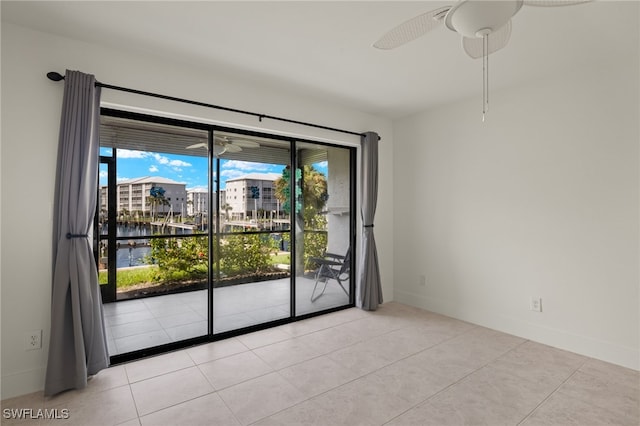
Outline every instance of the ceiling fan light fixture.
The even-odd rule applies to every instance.
[[[462,0],[449,10],[445,19],[445,25],[451,30],[459,33],[468,38],[481,38],[486,35],[498,30],[508,23],[510,19],[519,11],[523,4],[523,0],[484,1],[482,0]]]

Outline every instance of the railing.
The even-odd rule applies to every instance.
[[[145,294],[195,290],[207,287],[209,270],[209,239],[206,233],[195,233],[172,235],[151,235],[141,234],[116,237],[116,283],[117,293]],[[281,278],[289,276],[291,256],[288,251],[289,231],[245,231],[223,233],[213,241],[212,274],[214,287]],[[107,284],[107,243],[105,238],[100,244],[99,272],[101,284]]]

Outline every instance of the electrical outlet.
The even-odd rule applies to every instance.
[[[426,286],[426,276],[424,275],[420,275],[419,278],[419,285],[422,286]]]
[[[532,297],[530,301],[530,309],[531,311],[542,312],[541,298]]]
[[[42,349],[42,330],[33,330],[35,331],[28,332],[25,336],[25,351],[32,350]]]

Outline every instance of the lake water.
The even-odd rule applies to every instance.
[[[149,265],[148,257],[152,249],[148,245],[149,241],[146,237],[150,235],[154,235],[150,225],[126,225],[122,224],[117,226],[117,237],[125,237],[131,239],[120,240],[116,254],[116,260],[117,268],[133,267],[140,266]],[[189,229],[173,228],[165,228],[164,235],[188,235],[193,234],[193,230]],[[271,237],[280,245],[280,250],[288,251],[288,242],[282,240],[281,234],[276,231]],[[102,240],[105,247],[100,257],[106,257],[106,235],[108,231],[106,224],[101,227]],[[156,229],[155,234],[159,234]]]
[[[118,240],[119,245],[117,250],[116,263],[118,268],[148,265],[147,257],[151,250],[148,246],[148,239],[140,238],[154,234],[150,225],[117,225],[117,237],[131,237],[131,240]],[[193,234],[192,230],[176,228],[171,228],[172,235],[184,235]],[[102,240],[106,240],[106,235],[108,231],[106,223],[101,229]]]

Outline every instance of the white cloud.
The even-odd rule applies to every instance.
[[[159,164],[165,165],[169,163],[170,160],[166,157],[156,153],[153,153],[152,155],[156,160]]]
[[[323,161],[316,164],[319,166],[317,167],[326,168],[328,167],[328,161]]]
[[[175,168],[186,167],[191,167],[193,164],[180,160],[176,159],[172,160],[165,156],[161,155],[157,153],[152,153],[153,158],[161,165],[167,165]],[[180,171],[179,169],[175,171]]]
[[[186,190],[189,191],[208,191],[208,187],[206,186],[199,185],[197,186],[191,187],[187,187]]]
[[[246,171],[266,171],[269,169],[269,165],[262,163],[249,162],[245,161],[231,160],[227,160],[222,166],[223,169],[234,169]]]
[[[99,172],[99,176],[101,179],[109,177],[108,176],[108,172],[103,170]]]
[[[123,149],[118,149],[117,152],[117,157],[121,159],[127,158],[136,159],[140,159],[145,158],[149,156],[149,153],[142,151],[138,151]]]
[[[150,166],[148,170],[153,173],[158,172],[159,170],[155,165],[151,165],[153,166]]]
[[[223,177],[224,177],[228,179],[232,179],[246,174],[246,173],[240,170],[224,170],[220,172],[222,178]]]
[[[167,163],[171,166],[176,167],[191,167],[192,165],[193,164],[180,160],[172,160]]]

